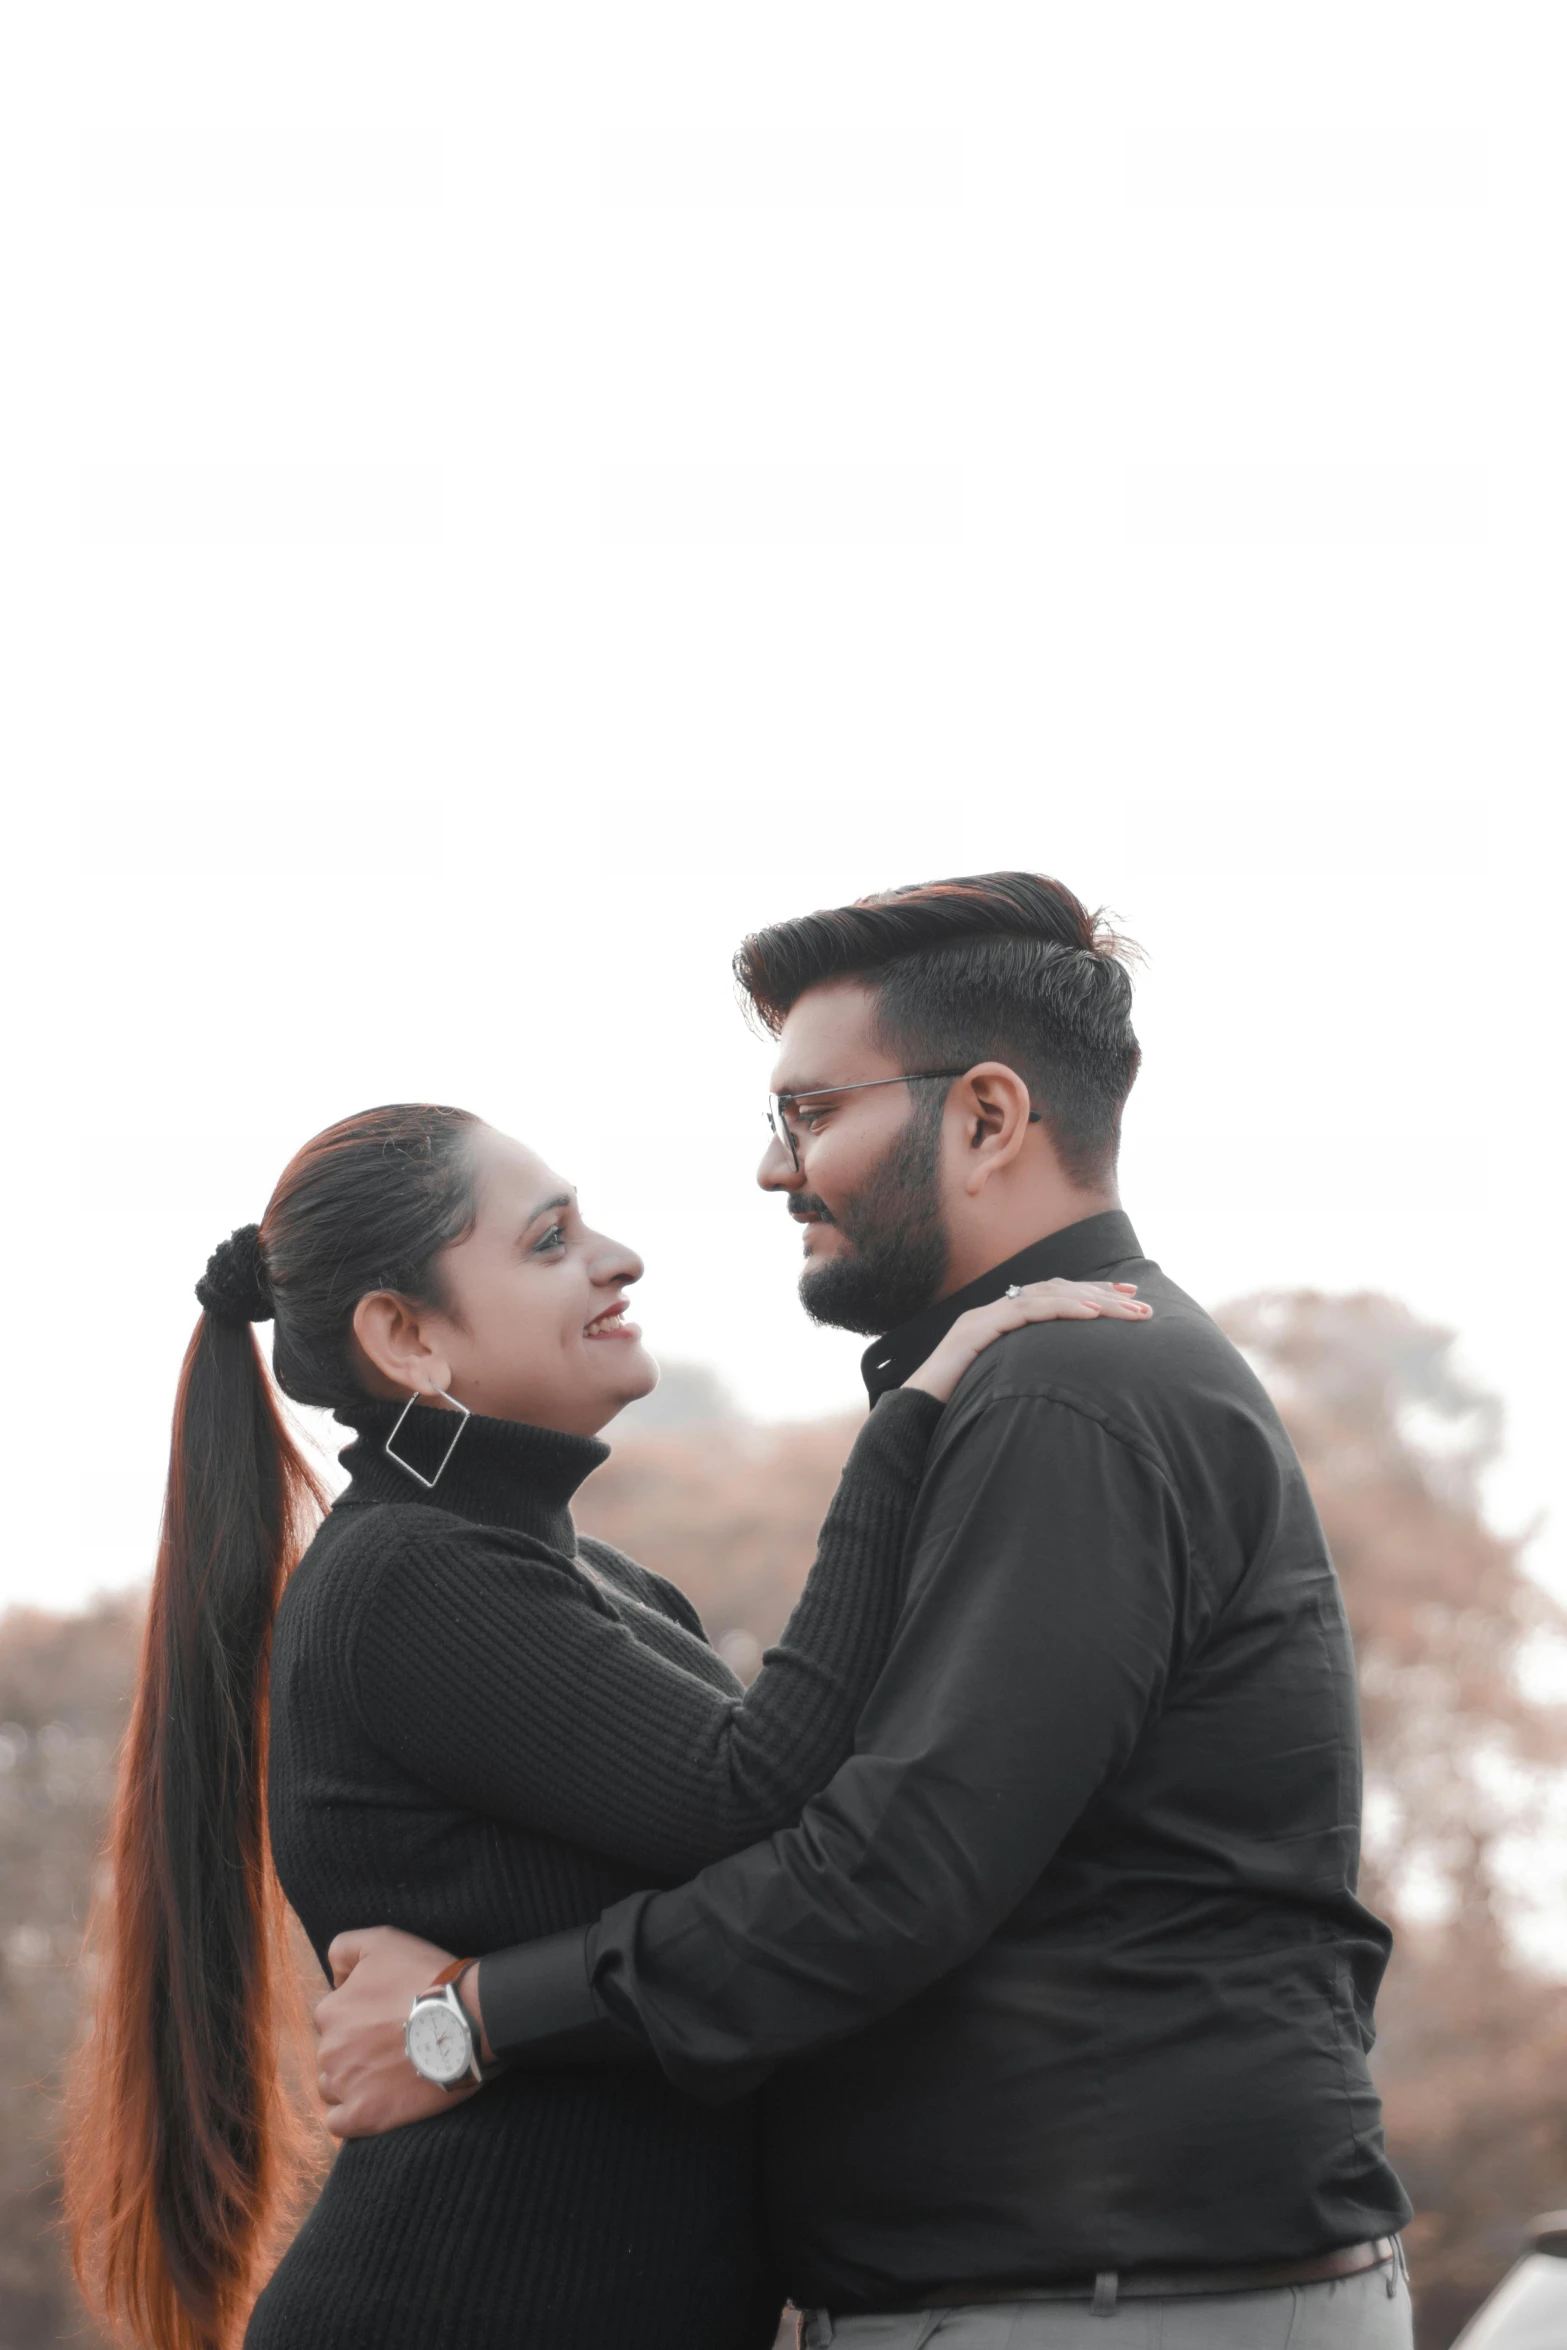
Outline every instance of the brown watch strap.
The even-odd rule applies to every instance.
[[[477,2025],[462,1999],[460,1987],[456,1993],[469,2026],[474,2069],[477,2079],[486,2079],[498,2068],[485,2058],[482,2022]],[[452,1985],[460,1985],[461,1976],[480,1962],[472,1958],[458,1958],[451,1961],[438,1974],[423,1997]]]
[[[478,1962],[471,1958],[458,1958],[451,1961],[437,1975],[429,1986],[429,1991],[436,1991],[455,1981],[471,1966]]]

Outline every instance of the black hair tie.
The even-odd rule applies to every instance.
[[[195,1293],[204,1310],[216,1320],[235,1327],[273,1318],[274,1306],[262,1250],[259,1225],[252,1223],[236,1229],[210,1256],[203,1278],[196,1284]]]

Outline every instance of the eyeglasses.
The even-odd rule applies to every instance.
[[[965,1074],[965,1069],[950,1069],[934,1072],[914,1073],[838,1086],[817,1087],[800,1094],[783,1094],[769,1097],[767,1116],[772,1135],[787,1149],[795,1172],[801,1171],[797,1141],[786,1114],[786,1108],[793,1108],[801,1101],[814,1101],[820,1097],[873,1088],[889,1084],[949,1080]]]
[[[860,1081],[846,1085],[817,1087],[801,1093],[770,1096],[767,1109],[768,1125],[774,1137],[787,1150],[795,1172],[802,1172],[796,1137],[786,1115],[786,1108],[792,1108],[802,1101],[814,1101],[823,1096],[870,1089],[889,1084],[950,1080],[966,1074],[966,1067],[930,1072],[907,1073],[878,1080]],[[1030,1108],[1029,1124],[1040,1123],[1042,1114],[1036,1109]]]

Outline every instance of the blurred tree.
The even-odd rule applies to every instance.
[[[80,2015],[80,1947],[140,1631],[140,1599],[106,1602],[86,1615],[62,1619],[28,1611],[11,1614],[0,1627],[0,2341],[7,2350],[92,2338],[69,2282],[57,2229],[53,2138],[60,2069]]]
[[[1367,1788],[1365,1898],[1393,1921],[1399,1938],[1382,2000],[1378,2069],[1393,2156],[1417,2209],[1408,2237],[1423,2350],[1445,2346],[1516,2253],[1521,2225],[1535,2212],[1567,2203],[1567,1987],[1530,1969],[1519,1952],[1507,1869],[1567,1762],[1567,1710],[1530,1696],[1525,1669],[1529,1646],[1563,1634],[1564,1616],[1522,1565],[1523,1541],[1495,1534],[1481,1514],[1482,1477],[1500,1445],[1500,1407],[1454,1365],[1454,1338],[1385,1296],[1255,1295],[1219,1317],[1270,1387],[1303,1460],[1345,1592],[1360,1668]]]
[[[627,1439],[582,1490],[576,1509],[578,1524],[679,1585],[696,1604],[711,1637],[745,1681],[755,1676],[763,1650],[783,1628],[813,1556],[816,1539],[859,1420],[851,1417],[763,1431],[736,1419]]]
[[[1506,1852],[1567,1755],[1563,1710],[1530,1700],[1522,1671],[1529,1642],[1559,1631],[1562,1618],[1522,1568],[1519,1546],[1484,1525],[1479,1487],[1500,1436],[1497,1405],[1454,1369],[1451,1339],[1389,1299],[1295,1293],[1247,1298],[1222,1317],[1276,1395],[1307,1467],[1345,1588],[1362,1671],[1368,1786],[1367,1897],[1398,1925],[1399,1945],[1384,1996],[1378,2063],[1394,2156],[1418,2209],[1411,2236],[1422,2350],[1439,2350],[1508,2264],[1529,2214],[1567,2201],[1567,1989],[1525,1966],[1512,1931]],[[134,1665],[140,1608],[127,1598],[68,1619],[17,1613],[0,1624],[0,2350],[30,2350],[82,2335],[52,2227],[53,2086],[79,2011],[76,1963],[110,1773]],[[762,1431],[739,1420],[720,1393],[693,1382],[664,1429],[633,1426],[581,1496],[579,1522],[680,1583],[747,1679],[794,1602],[856,1418]]]

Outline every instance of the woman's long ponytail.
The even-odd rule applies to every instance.
[[[122,1758],[108,1853],[110,1880],[98,1917],[96,2022],[74,2079],[64,2178],[77,2276],[89,2301],[117,2337],[170,2350],[227,2346],[247,2308],[287,2187],[302,2174],[300,2131],[281,2082],[273,2012],[288,1979],[282,1900],[269,1864],[265,1821],[266,1689],[273,1620],[282,1586],[326,1499],[321,1484],[290,1437],[249,1323],[209,1301],[185,1355],[177,1396],[165,1509],[136,1700]]]
[[[282,1587],[327,1497],[290,1436],[272,1384],[297,1401],[337,1410],[361,1398],[351,1327],[357,1300],[383,1287],[419,1300],[439,1294],[439,1254],[471,1229],[476,1211],[471,1112],[417,1102],[365,1111],[315,1136],[283,1170],[261,1226],[244,1226],[216,1251],[196,1292],[205,1308],[185,1358],[177,1395],[166,1502],[137,1694],[122,1759],[108,1852],[109,1886],[95,1923],[100,1973],[95,2025],[73,2077],[64,2190],[77,2274],[90,2303],[118,2337],[159,2350],[229,2350],[296,2189],[311,2177],[313,2144],[285,2092],[273,2022],[293,2005],[282,1896],[269,1861],[265,1811],[267,1686],[273,1623]],[[248,1325],[275,1318],[272,1378]]]

